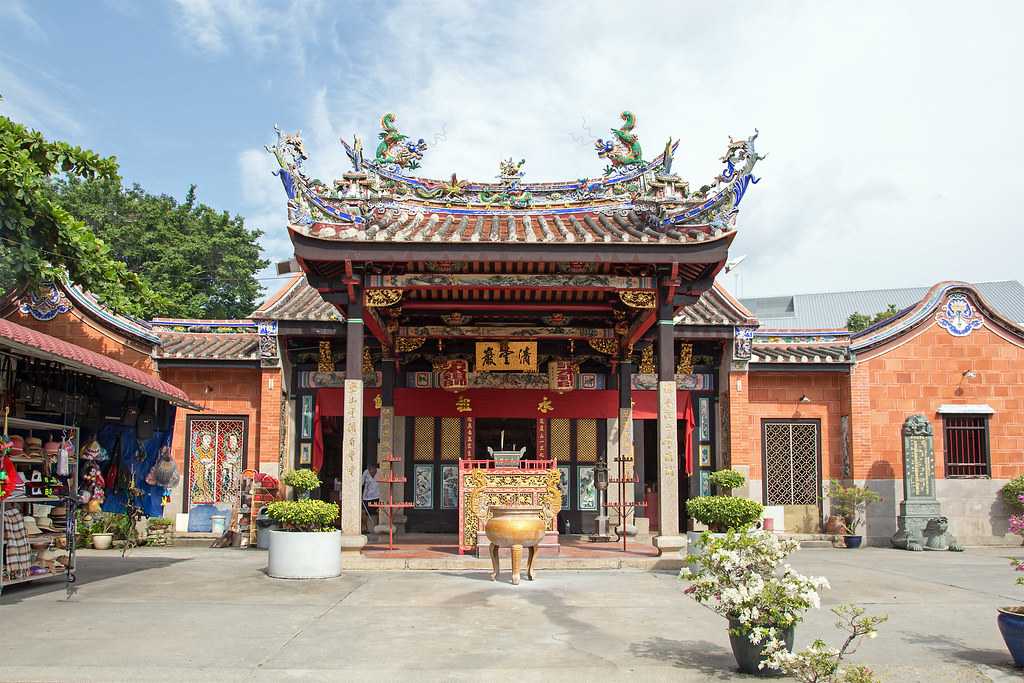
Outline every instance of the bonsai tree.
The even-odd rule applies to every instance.
[[[745,481],[745,477],[740,473],[731,469],[724,469],[713,472],[709,478],[710,483],[714,485],[721,494],[725,495],[729,495],[731,491],[742,486]]]
[[[867,504],[882,501],[881,496],[866,487],[850,486],[844,486],[834,479],[830,484],[829,495],[831,502],[831,508],[833,513],[842,517],[850,535],[856,535],[856,530],[862,522]]]
[[[300,532],[330,532],[335,530],[333,525],[339,514],[339,509],[337,504],[314,499],[304,499],[292,501],[279,501],[271,503],[267,506],[267,513],[269,517],[281,525],[282,530]]]
[[[282,479],[283,483],[296,490],[296,496],[299,500],[309,498],[310,492],[318,488],[322,484],[316,472],[310,469],[298,469],[289,471]]]

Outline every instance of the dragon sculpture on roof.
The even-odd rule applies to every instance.
[[[595,143],[595,148],[600,158],[607,159],[611,164],[603,171],[606,176],[634,165],[644,163],[641,146],[637,135],[632,132],[636,124],[636,117],[631,111],[623,111],[620,115],[624,123],[620,128],[610,130],[615,139],[606,140],[598,139]]]
[[[398,166],[398,168],[414,170],[420,167],[419,161],[423,158],[423,153],[427,148],[425,141],[421,138],[416,142],[412,142],[407,135],[402,134],[395,125],[396,117],[394,113],[385,113],[381,119],[381,130],[378,135],[380,142],[376,150],[375,159],[378,164]]]

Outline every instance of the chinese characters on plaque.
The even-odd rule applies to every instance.
[[[574,361],[562,360],[552,360],[548,362],[548,370],[549,388],[553,391],[560,393],[571,391],[575,388],[575,374],[576,367]]]
[[[438,379],[440,388],[450,391],[458,392],[466,389],[468,384],[468,361],[459,359],[452,359],[444,362],[438,372]]]
[[[496,341],[476,342],[475,369],[476,373],[498,371],[531,372],[537,372],[537,342]]]

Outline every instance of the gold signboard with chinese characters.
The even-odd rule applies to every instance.
[[[524,342],[520,341],[488,341],[486,342],[476,342],[475,365],[475,372],[511,371],[516,372],[537,372],[537,342],[533,341]]]

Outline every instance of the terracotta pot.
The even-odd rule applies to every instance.
[[[528,507],[490,507],[492,516],[487,522],[485,528],[486,535],[491,543],[490,552],[492,563],[492,580],[496,579],[499,572],[499,547],[507,547],[511,549],[512,563],[512,584],[519,585],[522,551],[524,547],[529,548],[527,575],[529,579],[534,580],[533,565],[537,546],[544,537],[546,524],[543,515],[543,508],[536,506]]]

